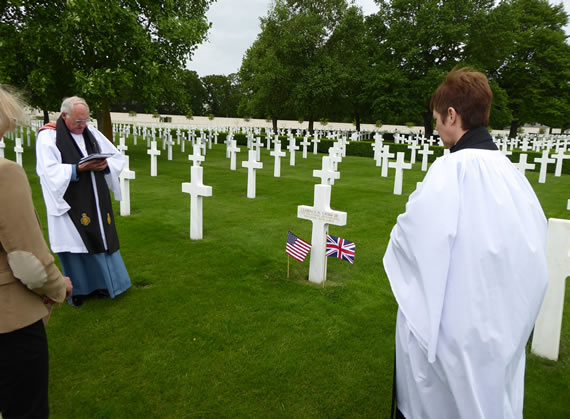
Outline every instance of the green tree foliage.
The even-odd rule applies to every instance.
[[[30,65],[18,68],[0,67],[2,79],[12,81],[18,86],[32,92],[32,96],[37,98],[34,104],[53,108],[53,103],[58,102],[69,92],[84,96],[95,110],[101,127],[109,138],[111,131],[109,108],[137,88],[137,99],[151,107],[159,104],[161,97],[172,90],[179,72],[195,48],[204,38],[209,26],[204,14],[213,0],[171,0],[164,2],[148,0],[112,0],[103,2],[86,0],[58,0],[54,1],[20,0],[7,0],[1,12],[2,34],[0,52],[5,57],[13,56],[11,49],[21,47],[22,62]],[[17,75],[17,70],[24,74]]]
[[[276,0],[267,16],[261,19],[262,31],[252,46],[247,52],[240,70],[240,75],[246,95],[242,104],[242,112],[255,115],[264,114],[271,116],[275,129],[277,119],[285,115],[294,115],[296,119],[303,117],[308,120],[311,130],[315,119],[323,115],[332,101],[337,85],[335,55],[331,54],[329,41],[347,10],[347,0],[312,0],[308,1],[290,0]]]
[[[398,119],[407,119],[416,123],[421,122],[425,128],[425,136],[432,134],[432,114],[429,108],[429,101],[433,92],[441,82],[444,75],[452,68],[467,61],[466,50],[470,34],[477,30],[475,24],[483,19],[493,5],[493,0],[394,0],[379,2],[380,9],[376,26],[382,36],[379,59],[398,69],[389,71],[396,82],[394,86],[400,94],[405,89],[406,100],[396,110],[400,115]],[[389,106],[380,104],[383,109]],[[385,120],[384,116],[378,115],[381,119]]]
[[[568,16],[564,11],[562,5],[552,6],[545,0],[513,0],[503,6],[509,8],[511,18],[514,24],[508,28],[512,40],[510,53],[500,60],[494,68],[490,68],[490,72],[497,81],[500,87],[505,90],[508,96],[508,106],[512,114],[510,136],[516,136],[518,127],[525,123],[539,122],[552,126],[568,126],[570,122],[570,84],[570,47],[566,41],[566,36],[563,28],[568,22]]]
[[[208,113],[211,113],[216,116],[227,117],[238,117],[238,108],[240,100],[241,92],[240,86],[237,74],[231,74],[227,76],[221,75],[210,75],[206,76],[201,79],[206,93],[205,102],[205,107]]]

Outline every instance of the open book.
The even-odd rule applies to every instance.
[[[106,159],[114,155],[112,154],[114,153],[94,153],[80,159],[78,163],[79,164],[95,159]]]

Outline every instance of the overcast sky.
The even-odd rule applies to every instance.
[[[188,68],[197,72],[200,77],[215,74],[227,75],[238,71],[246,51],[252,44],[260,31],[259,17],[266,16],[272,0],[217,0],[210,8],[207,14],[208,19],[212,24],[207,41],[198,47],[189,63]],[[356,0],[355,4],[362,7],[364,14],[368,15],[377,12],[378,8],[373,0]],[[562,0],[567,13],[570,13],[570,0]],[[550,4],[559,4],[561,0],[551,0]],[[570,33],[569,26],[565,32]]]

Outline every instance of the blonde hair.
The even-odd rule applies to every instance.
[[[24,124],[27,120],[27,115],[24,109],[25,104],[18,96],[15,92],[14,89],[5,85],[0,85],[0,134],[14,129],[19,123]]]

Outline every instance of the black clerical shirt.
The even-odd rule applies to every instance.
[[[485,126],[479,126],[469,130],[459,139],[455,145],[450,148],[451,153],[465,149],[470,148],[492,150],[498,150],[498,148],[493,141],[491,136]]]

